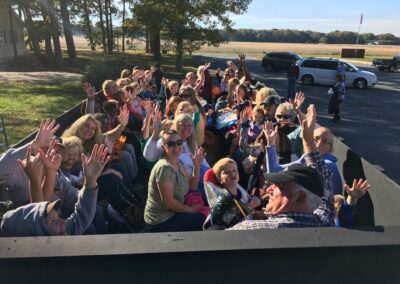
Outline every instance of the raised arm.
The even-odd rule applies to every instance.
[[[96,92],[94,87],[89,83],[85,82],[83,85],[83,88],[87,96],[87,98],[85,110],[85,114],[94,114],[95,112],[95,100]]]
[[[332,173],[328,168],[322,158],[315,144],[313,135],[315,126],[316,114],[315,105],[310,105],[307,110],[306,119],[302,123],[302,131],[303,145],[305,156],[306,164],[311,167],[318,171],[323,181],[324,191],[321,203],[319,207],[314,212],[318,217],[323,225],[327,226],[334,226],[333,190]]]
[[[29,187],[30,193],[31,199],[30,197],[32,203],[45,201],[42,188],[43,164],[39,158],[33,155],[33,149],[30,145],[26,152],[26,159],[22,160],[18,159],[17,161],[27,175],[29,179]]]
[[[84,188],[79,192],[78,201],[75,206],[75,209],[71,216],[66,220],[67,224],[67,233],[70,235],[79,235],[84,232],[93,220],[95,213],[97,198],[97,179],[100,175],[105,165],[109,162],[110,158],[107,154],[109,150],[103,145],[94,145],[91,155],[89,159],[82,153],[82,163],[85,180]]]
[[[127,105],[122,106],[124,107],[120,107],[120,113],[117,117],[119,123],[120,124],[113,129],[105,133],[105,135],[109,135],[114,137],[116,139],[121,135],[125,128],[128,123],[129,119],[129,111]]]
[[[192,173],[189,179],[189,183],[190,187],[191,190],[196,191],[198,187],[200,178],[200,172],[201,166],[206,155],[203,148],[201,147],[197,147],[195,151],[194,155],[191,155],[191,159],[193,163],[193,168]]]

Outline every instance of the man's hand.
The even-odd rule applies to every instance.
[[[43,165],[41,161],[38,157],[34,156],[33,155],[33,147],[29,146],[26,153],[26,159],[22,161],[22,160],[18,159],[17,161],[20,165],[28,177],[31,182],[35,182],[39,184],[42,180],[43,172]]]
[[[278,134],[278,126],[273,127],[273,123],[270,121],[266,121],[263,126],[263,132],[267,139],[267,146],[269,146],[276,145]]]
[[[368,180],[359,179],[358,181],[354,178],[353,183],[351,189],[346,183],[344,187],[348,195],[347,200],[346,200],[349,205],[353,205],[357,204],[358,200],[365,195],[365,193],[369,190],[370,186],[367,181]]]
[[[90,83],[86,82],[83,84],[83,88],[87,96],[88,101],[92,101],[95,100],[96,93],[95,89]]]
[[[85,184],[87,188],[92,189],[96,188],[96,183],[97,179],[100,175],[104,167],[110,160],[110,156],[107,156],[108,150],[102,143],[101,145],[95,144],[92,151],[91,155],[89,159],[82,153],[82,162],[83,170],[85,177]]]
[[[242,54],[238,54],[238,61],[240,62],[244,62],[246,57],[243,53]]]
[[[314,105],[310,104],[307,110],[306,118],[302,122],[302,137],[303,141],[304,153],[309,153],[317,149],[314,140],[314,132],[316,117],[316,110]]]
[[[34,148],[36,150],[40,148],[46,148],[50,145],[51,139],[55,132],[59,129],[60,125],[54,120],[50,120],[49,118],[47,119],[42,121],[39,128],[38,132],[33,142],[32,141],[32,145]]]
[[[62,156],[55,151],[54,147],[57,142],[55,139],[52,139],[49,147],[46,153],[43,152],[41,148],[38,151],[38,155],[42,163],[46,169],[46,171],[53,171],[57,172],[60,167],[62,162]]]

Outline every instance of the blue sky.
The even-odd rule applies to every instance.
[[[336,0],[332,1],[316,0],[287,0],[283,1],[269,0],[253,0],[249,7],[247,12],[241,15],[232,15],[231,18],[235,23],[234,28],[271,29],[275,28],[280,29],[287,29],[310,30],[324,32],[328,32],[337,30],[358,32],[360,16],[363,12],[363,22],[361,26],[361,33],[371,32],[375,34],[390,33],[400,37],[400,1],[388,0],[376,0],[372,1],[368,0]]]

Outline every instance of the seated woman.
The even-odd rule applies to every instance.
[[[190,115],[186,113],[182,113],[176,116],[172,124],[171,129],[176,131],[184,141],[183,150],[180,156],[180,159],[183,163],[188,173],[191,173],[193,168],[193,164],[190,157],[194,152],[197,145],[195,139],[195,135],[193,131],[193,123],[192,119]],[[158,138],[161,131],[161,122],[159,117],[158,119],[159,121],[154,123],[155,130],[154,131],[151,139],[149,139],[145,146],[143,153],[146,160],[155,162],[161,157],[162,153],[162,140]],[[201,166],[206,169],[211,168],[205,159],[204,159]]]
[[[145,209],[144,219],[150,231],[154,232],[177,231],[190,231],[201,230],[205,218],[201,212],[199,206],[191,206],[184,205],[184,199],[189,190],[196,190],[198,186],[200,175],[200,167],[204,157],[203,149],[199,147],[191,158],[193,166],[193,170],[191,175],[188,174],[180,158],[184,148],[184,141],[180,135],[175,130],[166,130],[162,136],[162,142],[163,156],[155,165],[152,169],[148,185],[148,196]]]
[[[196,96],[195,90],[191,86],[187,86],[181,88],[179,92],[179,98],[183,101],[188,101],[193,108],[193,112],[192,119],[193,119],[196,136],[196,141],[198,145],[202,145],[204,143],[205,135],[205,128],[207,123],[207,119],[203,107],[200,103]]]
[[[226,227],[230,227],[243,220],[249,218],[250,212],[261,204],[261,200],[256,197],[251,197],[239,184],[239,174],[236,162],[229,158],[222,158],[213,166],[212,171],[215,176],[217,181],[221,188],[216,187],[209,183],[207,183],[207,178],[205,178],[205,187],[208,201],[211,207],[211,215],[209,215],[206,226],[209,225],[216,225]]]

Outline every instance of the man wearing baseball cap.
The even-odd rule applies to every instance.
[[[269,201],[265,208],[266,219],[262,220],[246,220],[227,230],[243,230],[268,229],[290,227],[311,227],[334,226],[332,174],[324,162],[315,144],[313,134],[315,124],[316,114],[314,105],[310,105],[305,119],[302,124],[303,131],[302,134],[306,165],[297,164],[289,166],[286,170],[278,173],[265,173],[264,175],[267,181],[271,184],[268,188]]]

